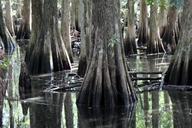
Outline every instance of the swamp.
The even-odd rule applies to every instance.
[[[192,128],[192,80],[191,76],[192,70],[192,9],[192,0],[0,0],[0,128]]]

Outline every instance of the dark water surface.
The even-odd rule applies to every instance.
[[[31,90],[19,90],[19,86],[20,60],[20,54],[18,50],[13,56],[11,61],[12,65],[12,76],[9,81],[9,85],[3,107],[3,113],[2,118],[3,124],[3,128],[192,128],[192,93],[175,91],[170,92],[164,91],[157,91],[138,93],[138,103],[134,105],[125,108],[125,107],[110,109],[100,109],[82,108],[84,107],[77,108],[76,103],[78,92],[73,90],[66,92],[59,92],[45,89],[58,84],[66,82],[66,72],[61,72],[53,75],[50,74],[32,78],[32,86]],[[154,56],[146,56],[128,57],[128,63],[132,71],[137,71],[154,72],[158,71],[163,72],[166,70],[170,60],[170,56],[164,55],[158,55]],[[137,83],[142,83],[142,81],[137,81]],[[145,75],[149,77],[153,75]]]

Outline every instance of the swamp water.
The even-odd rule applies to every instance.
[[[170,91],[172,92],[162,91],[150,91],[138,92],[138,103],[126,108],[117,108],[112,110],[108,109],[104,110],[97,110],[81,108],[77,108],[76,103],[78,92],[78,88],[63,92],[59,91],[45,90],[51,86],[58,84],[62,84],[67,72],[61,72],[57,74],[49,74],[42,76],[32,78],[31,90],[27,91],[20,89],[18,83],[19,83],[20,63],[20,54],[19,51],[12,56],[11,63],[12,64],[11,73],[9,80],[9,84],[3,106],[3,113],[0,117],[3,123],[3,128],[192,128],[192,94],[188,92]],[[170,60],[170,56],[160,55],[154,56],[138,56],[128,58],[128,63],[131,70],[135,72],[164,72],[166,69]],[[148,74],[142,75],[141,74],[137,77],[156,77],[161,76],[156,74],[152,76]],[[134,82],[139,85],[143,82],[140,81]]]

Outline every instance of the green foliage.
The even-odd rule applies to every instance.
[[[159,5],[160,9],[163,10],[167,8],[168,6],[168,0],[160,0]]]
[[[146,0],[147,5],[153,5],[155,1],[156,0]]]
[[[0,65],[0,67],[1,69],[6,70],[8,68],[10,61],[9,62],[8,58],[4,58],[6,59],[3,59],[3,61]]]
[[[108,44],[109,49],[110,48],[113,48],[116,44],[120,42],[120,41],[116,34],[114,34],[110,40]]]

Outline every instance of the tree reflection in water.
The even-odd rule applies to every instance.
[[[78,108],[80,120],[79,118],[80,123],[81,121],[80,126],[82,128],[96,128],[100,127],[115,128],[132,128],[136,127],[135,122],[136,121],[134,117],[135,117],[135,106],[128,106],[130,107],[126,107],[111,109],[95,109],[97,108],[90,109]]]
[[[61,128],[61,116],[63,103],[63,99],[64,95],[63,94],[45,93],[44,99],[42,100],[47,101],[47,104],[40,104],[42,103],[36,104],[31,104],[30,107],[30,120],[31,128]]]
[[[173,106],[173,118],[174,128],[188,128],[192,126],[192,96],[191,92],[178,92],[170,91],[169,94],[171,98]]]

